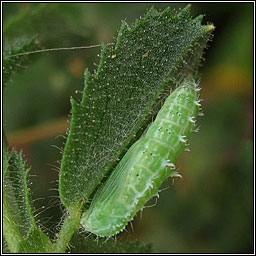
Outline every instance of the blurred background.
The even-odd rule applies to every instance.
[[[253,113],[253,3],[192,3],[192,16],[205,14],[204,23],[213,22],[216,27],[213,40],[206,52],[202,70],[202,77],[201,81],[204,116],[199,119],[200,132],[191,136],[190,152],[183,153],[177,164],[184,179],[169,180],[165,182],[156,206],[150,207],[155,204],[155,198],[148,206],[133,222],[133,230],[129,226],[128,231],[120,235],[120,241],[133,241],[138,240],[145,244],[153,242],[153,252],[168,253],[252,253],[254,248],[253,180]],[[60,150],[65,142],[64,137],[70,117],[70,95],[79,101],[83,87],[83,72],[86,67],[92,72],[99,61],[100,48],[82,50],[50,52],[46,54],[34,54],[30,64],[12,78],[4,92],[3,113],[3,124],[10,146],[23,150],[28,163],[32,168],[30,179],[33,203],[36,209],[37,218],[49,236],[53,237],[62,213],[57,190],[58,169],[61,156]],[[145,13],[152,5],[162,10],[169,6],[176,9],[183,8],[186,4],[162,3],[49,3],[45,4],[27,3],[3,3],[3,20],[5,32],[3,39],[5,46],[20,38],[36,35],[39,43],[44,48],[84,46],[112,42],[116,36],[122,20],[126,20],[130,24]]]

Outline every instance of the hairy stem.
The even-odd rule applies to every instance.
[[[68,210],[69,210],[69,214],[68,218],[66,218],[58,235],[58,237],[54,245],[53,246],[53,252],[56,253],[65,253],[67,247],[71,239],[74,234],[78,229],[80,226],[81,212],[82,204],[75,204],[71,206],[70,206]]]

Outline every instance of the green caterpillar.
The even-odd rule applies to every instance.
[[[142,209],[146,202],[154,196],[158,195],[159,189],[164,180],[170,177],[181,176],[175,170],[176,159],[187,146],[186,142],[190,133],[195,130],[195,119],[199,112],[199,89],[195,82],[190,80],[185,80],[166,100],[153,123],[149,128],[144,137],[141,138],[130,148],[106,182],[96,193],[88,210],[83,213],[81,223],[84,228],[96,235],[101,237],[112,236],[123,230],[130,220],[131,221],[138,211]]]

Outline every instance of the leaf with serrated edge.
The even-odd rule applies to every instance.
[[[9,45],[6,43],[7,45],[4,51],[3,64],[3,87],[5,88],[7,84],[12,78],[14,74],[20,70],[24,70],[24,65],[30,63],[31,59],[30,58],[26,53],[40,49],[39,45],[36,42],[35,37],[28,39],[20,39],[13,45]]]
[[[85,86],[81,103],[79,103],[72,99],[72,118],[68,137],[62,159],[59,186],[61,201],[66,207],[81,200],[86,201],[97,186],[110,170],[115,167],[118,161],[131,145],[141,134],[159,109],[162,101],[168,96],[170,89],[175,87],[189,73],[195,77],[202,58],[203,51],[211,35],[213,25],[201,25],[201,15],[193,20],[190,16],[190,5],[177,14],[172,13],[168,8],[161,13],[151,8],[144,18],[136,21],[134,25],[130,27],[123,22],[114,46],[102,45],[102,49],[99,67],[96,73],[92,75],[86,69],[85,74]]]

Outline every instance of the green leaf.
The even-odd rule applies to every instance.
[[[6,194],[3,187],[3,231],[4,237],[6,241],[8,249],[13,253],[17,253],[18,251],[18,246],[19,244],[22,240],[22,236],[20,232],[19,228],[16,224],[15,219],[13,215],[13,213],[9,203],[7,199]]]
[[[30,231],[28,235],[25,240],[22,241],[19,245],[19,253],[47,253],[51,252],[52,246],[52,245],[50,241],[46,235],[39,229],[37,227],[33,227]]]
[[[152,248],[151,244],[146,245],[142,245],[138,242],[119,242],[113,239],[105,240],[107,239],[100,239],[102,238],[97,239],[89,237],[85,237],[82,233],[76,233],[71,241],[70,252],[73,253],[97,253],[101,254],[106,253],[140,253],[150,253],[152,252]]]
[[[44,244],[46,248],[51,243],[47,236],[38,228],[36,222],[34,218],[29,196],[28,176],[30,169],[29,167],[28,169],[24,160],[22,152],[18,153],[15,149],[12,154],[8,163],[8,168],[6,172],[4,177],[3,206],[3,224],[4,236],[8,245],[8,246],[12,253],[22,252],[26,252],[26,240],[30,244],[27,252],[38,252],[37,244]],[[31,237],[35,235],[37,238],[37,243],[34,243],[34,250],[33,247],[33,242]],[[41,252],[41,249],[38,251]]]
[[[59,186],[61,200],[66,207],[82,200],[86,201],[108,172],[115,167],[119,160],[131,145],[142,133],[159,109],[164,99],[168,96],[170,89],[175,87],[180,81],[190,73],[195,76],[199,67],[204,49],[214,27],[210,25],[201,25],[202,16],[192,19],[190,15],[190,5],[176,15],[168,8],[161,13],[151,8],[143,19],[136,20],[135,25],[129,27],[127,23],[123,22],[114,46],[103,45],[98,69],[93,75],[85,70],[85,86],[81,103],[79,103],[72,99],[72,116],[69,134],[62,159]]]
[[[14,74],[19,71],[24,69],[26,65],[30,63],[31,61],[30,55],[24,54],[24,53],[32,51],[37,50],[40,48],[36,41],[34,37],[30,39],[20,39],[16,41],[17,42],[11,44],[7,43],[6,44],[4,51],[3,64],[3,88],[5,88],[7,84],[11,79]]]
[[[33,215],[33,213],[30,202],[29,195],[28,181],[27,180],[30,169],[26,167],[26,164],[23,158],[22,152],[19,153],[15,150],[14,150],[10,159],[9,163],[9,167],[5,176],[4,182],[5,188],[5,192],[7,195],[8,201],[10,205],[11,209],[13,215],[15,220],[15,224],[19,229],[22,235],[25,237],[29,230],[35,222]]]

